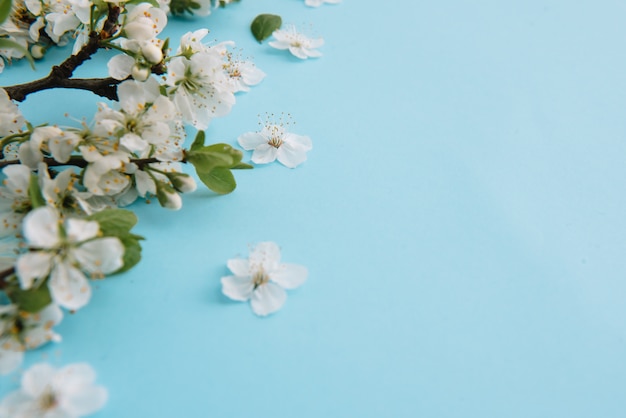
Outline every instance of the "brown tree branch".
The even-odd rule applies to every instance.
[[[77,68],[92,57],[102,45],[102,41],[110,38],[117,29],[117,23],[121,9],[113,4],[109,4],[109,12],[101,32],[92,31],[89,35],[88,41],[76,54],[71,56],[58,66],[53,66],[48,76],[38,80],[18,85],[3,87],[11,99],[22,102],[31,93],[53,88],[71,88],[88,90],[106,98],[117,100],[117,92],[116,85],[122,82],[111,78],[93,79],[70,79]]]

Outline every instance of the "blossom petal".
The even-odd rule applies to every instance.
[[[278,149],[266,143],[256,147],[251,158],[254,163],[260,164],[269,163],[275,161],[277,157],[277,153]]]
[[[66,397],[65,410],[73,416],[79,417],[89,415],[102,408],[106,404],[108,397],[108,392],[104,387],[98,386],[88,386],[84,387],[81,387],[79,391],[74,391]]]
[[[54,376],[55,372],[54,367],[46,363],[40,363],[34,365],[24,372],[21,383],[22,385],[22,390],[32,397],[35,398],[39,397],[49,385]]]
[[[268,140],[262,135],[257,132],[249,132],[245,133],[238,137],[238,141],[241,147],[246,150],[250,150],[254,149],[263,144],[267,144]]]
[[[309,57],[313,58],[317,58],[322,56],[323,54],[319,51],[313,49],[307,48],[302,48],[302,52]]]
[[[47,207],[41,207],[30,212],[24,219],[24,223],[23,232],[25,237],[31,246],[45,248],[51,248],[56,246],[59,242],[59,217],[57,213],[54,209]]]
[[[284,289],[277,285],[272,283],[267,283],[260,286],[252,293],[251,302],[251,306],[254,313],[260,316],[265,316],[277,311],[283,306],[286,300],[286,293]]]
[[[306,281],[308,274],[307,268],[303,266],[295,264],[280,264],[277,269],[271,272],[271,280],[285,289],[294,289],[302,285]]]
[[[281,147],[278,149],[277,156],[278,161],[282,164],[289,168],[294,168],[303,163],[307,158],[306,154],[306,150],[298,146],[294,146],[288,143],[283,143]]]
[[[127,55],[123,54],[119,54],[112,57],[107,64],[109,75],[113,78],[117,80],[123,80],[128,77],[131,73],[132,66],[134,65],[135,60],[131,57]]]
[[[141,197],[146,197],[147,192],[153,194],[151,195],[156,195],[156,184],[153,178],[147,173],[143,171],[139,170],[134,173],[137,192]]]
[[[14,234],[19,230],[17,229],[21,226],[24,214],[11,212],[6,212],[0,213],[0,237],[3,237]]]
[[[250,277],[226,276],[221,278],[222,288],[223,294],[231,299],[239,301],[247,301],[251,296],[254,288],[254,284]]]
[[[108,397],[107,391],[102,387],[93,385],[96,378],[95,372],[89,364],[83,363],[76,363],[64,367],[59,370],[54,377],[52,386],[58,392],[62,391],[63,397],[63,408],[69,415],[78,417],[91,414],[104,406]]]
[[[61,306],[71,310],[76,310],[87,304],[91,296],[91,288],[84,274],[79,270],[63,262],[56,265],[52,272],[48,283],[53,300]]]
[[[73,255],[80,264],[81,268],[91,274],[102,275],[112,273],[119,269],[123,266],[123,257],[125,248],[120,240],[116,237],[105,237],[107,238],[98,239],[84,243],[73,251]]]
[[[67,233],[68,239],[72,242],[81,242],[93,238],[97,236],[100,229],[98,222],[94,221],[87,221],[79,219],[68,219],[66,224],[67,228]]]
[[[275,242],[262,242],[257,244],[251,252],[249,258],[249,262],[252,269],[261,267],[268,273],[273,271],[278,268],[281,256],[280,248]]]
[[[10,373],[19,367],[23,360],[24,352],[20,350],[14,350],[10,347],[6,349],[4,348],[5,342],[2,340],[0,340],[0,375],[5,375]]]
[[[52,265],[54,254],[38,251],[23,254],[17,259],[16,266],[16,271],[22,289],[29,289],[33,286],[33,282],[38,278],[42,279],[48,276]]]
[[[301,47],[299,47],[289,46],[288,50],[289,48],[290,53],[298,58],[303,59],[307,59],[308,57],[309,56],[305,53],[303,48]]]
[[[244,277],[250,275],[250,267],[248,259],[231,259],[227,261],[227,265],[231,272],[236,276]]]
[[[299,135],[287,132],[283,137],[284,142],[289,144],[295,147],[299,147],[307,151],[312,149],[312,142],[309,136]]]
[[[28,405],[32,400],[28,395],[21,390],[15,390],[7,395],[0,403],[0,417],[5,418],[14,418],[12,417],[20,418],[24,417],[24,405]]]

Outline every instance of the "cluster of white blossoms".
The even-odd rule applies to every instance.
[[[79,38],[85,25],[100,22],[99,48],[112,48],[121,52],[108,62],[108,70],[114,81],[115,102],[98,102],[92,121],[77,127],[29,123],[5,89],[0,88],[0,144],[2,175],[0,192],[0,374],[10,373],[21,364],[24,351],[61,338],[52,329],[62,318],[61,309],[75,311],[84,307],[91,299],[91,281],[129,269],[140,260],[140,237],[130,232],[137,219],[132,212],[119,209],[140,199],[157,199],[162,207],[176,210],[182,206],[181,194],[196,190],[195,179],[182,171],[182,163],[193,163],[201,180],[211,189],[211,171],[252,167],[241,162],[241,153],[224,144],[204,146],[204,134],[200,131],[191,148],[183,148],[188,124],[201,131],[216,117],[227,115],[235,101],[235,95],[262,81],[266,75],[250,61],[236,58],[233,41],[211,45],[205,44],[206,29],[185,33],[173,55],[159,37],[167,22],[167,11],[150,3],[139,3],[95,6],[87,0],[59,0],[49,4],[35,0],[14,2],[13,16],[1,26],[14,28],[16,19],[29,11],[40,17],[38,25],[30,28],[59,44],[73,36]],[[99,19],[92,19],[98,7],[119,12],[117,20],[109,21],[110,15],[101,11]],[[231,191],[222,182],[214,187],[219,194]],[[14,30],[14,40],[26,38]],[[193,10],[202,9],[202,3],[194,3]]]
[[[34,365],[25,371],[21,379],[21,387],[7,395],[0,403],[0,418],[78,418],[92,414],[104,406],[109,394],[105,388],[94,383],[96,376],[94,370],[88,364],[80,363],[73,364],[57,369],[46,363],[40,363]]]
[[[86,44],[90,32],[102,30],[107,17],[102,11],[106,9],[106,2],[87,0],[13,0],[10,18],[0,24],[0,39],[11,41],[12,45],[3,45],[0,49],[0,73],[4,68],[6,62],[24,57],[28,51],[34,58],[40,58],[53,45],[61,46],[73,41],[73,54]],[[130,1],[126,6],[126,1],[108,2],[120,6],[125,16],[116,35],[122,37],[117,45],[135,53],[135,75],[144,74],[146,66],[160,62],[158,49],[164,45],[154,37],[166,26],[168,14],[191,14],[199,16],[209,15],[213,7],[230,3],[230,1],[206,0],[159,0],[153,3],[138,4]]]
[[[238,94],[261,82],[266,75],[252,61],[240,58],[233,42],[206,43],[208,28],[183,34],[177,48],[172,52],[169,39],[160,39],[171,15],[191,14],[205,17],[214,8],[240,0],[157,0],[152,2],[95,0],[12,0],[9,16],[0,12],[0,73],[13,58],[41,58],[49,47],[73,43],[72,56],[52,70],[51,75],[36,82],[0,88],[0,336],[0,375],[12,373],[21,366],[25,351],[62,339],[53,329],[63,319],[63,309],[74,312],[88,305],[92,295],[91,281],[127,271],[141,260],[141,237],[131,232],[138,219],[131,211],[120,209],[138,200],[156,198],[161,206],[174,210],[182,208],[182,194],[196,190],[195,179],[182,171],[183,162],[194,165],[198,179],[216,193],[229,193],[237,186],[230,170],[253,168],[242,161],[243,153],[227,144],[205,145],[204,131],[214,119],[229,114]],[[98,411],[107,400],[107,390],[94,384],[95,374],[87,364],[70,365],[58,370],[47,364],[36,364],[22,374],[21,387],[0,401],[0,418],[79,417]],[[252,249],[248,259],[232,259],[227,262],[232,274],[221,278],[223,293],[231,299],[250,302],[253,312],[263,317],[283,307],[288,290],[297,288],[307,280],[308,270],[301,265],[281,263],[279,246],[272,242],[262,242]],[[16,103],[33,92],[57,87],[86,89],[111,100],[98,102],[91,122],[75,127],[44,123],[36,126],[25,118]],[[267,120],[257,132],[247,132],[238,138],[239,146],[252,151],[251,161],[258,164],[276,161],[292,169],[303,163],[312,147],[311,138],[289,132],[289,124]],[[323,38],[310,38],[291,25],[274,31],[270,45],[302,59],[319,57]],[[74,70],[102,48],[119,52],[107,61],[108,78],[79,79],[72,77]],[[307,6],[316,7],[324,3],[335,4],[341,0],[304,0]],[[198,132],[192,144],[184,145],[189,125]]]

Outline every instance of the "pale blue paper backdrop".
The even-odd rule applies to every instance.
[[[301,0],[244,0],[205,19],[177,20],[168,31],[175,46],[181,33],[206,26],[215,40],[232,40],[268,74],[265,82],[239,98],[230,115],[211,124],[207,138],[234,144],[239,134],[257,129],[257,114],[289,112],[297,122],[294,132],[311,136],[314,144],[308,162],[294,170],[276,164],[237,174],[239,187],[232,195],[217,197],[204,189],[186,197],[181,212],[168,212],[155,205],[134,205],[141,219],[136,231],[146,237],[143,262],[129,274],[96,283],[92,303],[57,327],[65,341],[28,354],[25,366],[45,359],[59,366],[84,360],[96,367],[99,382],[109,388],[110,402],[95,418],[316,417],[509,417],[620,418],[626,415],[626,180],[626,5],[621,1],[403,1],[345,0],[341,5],[306,8]],[[311,277],[304,287],[290,293],[284,309],[269,318],[257,318],[246,304],[231,302],[221,295],[219,278],[227,273],[226,259],[246,255],[250,244],[273,239],[283,247],[284,261],[308,265]],[[326,40],[322,58],[304,62],[256,42],[248,32],[249,23],[258,13],[278,13],[287,23],[304,24]],[[32,95],[22,107],[28,120],[63,122],[63,112],[90,117],[96,108],[89,94],[58,91]],[[1,85],[34,78],[24,63],[0,75]],[[90,62],[82,75],[104,75],[106,57]],[[0,379],[1,394],[18,387],[16,377]],[[39,74],[68,51],[61,51],[39,65]]]

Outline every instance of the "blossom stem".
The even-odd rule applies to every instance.
[[[120,7],[110,4],[107,19],[104,24],[103,29],[99,32],[92,31],[89,35],[88,41],[76,54],[71,56],[59,65],[53,67],[49,75],[41,79],[26,83],[12,86],[3,87],[11,99],[22,102],[30,94],[36,92],[54,88],[71,88],[88,90],[100,96],[113,100],[117,100],[117,85],[122,81],[110,78],[94,79],[71,79],[75,69],[91,58],[103,45],[105,40],[109,39],[116,32],[118,19],[120,15]]]
[[[43,162],[47,164],[48,167],[71,166],[80,168],[84,168],[90,163],[80,156],[72,156],[68,161],[63,163],[49,157],[43,159]],[[149,158],[131,159],[130,162],[136,164],[141,170],[145,165],[162,162],[155,157]],[[7,160],[5,161],[0,161],[0,169],[10,165],[20,164],[22,162],[19,160]],[[188,162],[184,159],[179,162],[185,163]]]
[[[0,289],[4,289],[7,287],[8,283],[7,278],[8,278],[15,274],[15,267],[11,267],[0,272]]]

